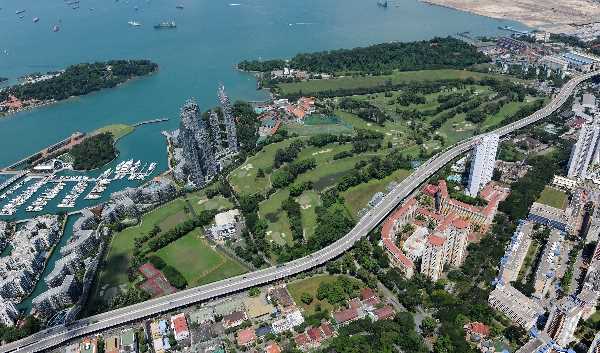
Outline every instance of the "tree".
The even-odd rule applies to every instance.
[[[252,297],[258,297],[260,294],[260,289],[256,287],[254,287],[249,290],[249,296]]]
[[[422,331],[424,336],[430,336],[434,333],[437,326],[437,321],[433,318],[429,316],[426,316],[422,321],[420,327]]]
[[[439,337],[438,338],[434,346],[434,353],[450,353],[454,352],[454,348],[452,344],[452,342],[449,336],[445,335]]]
[[[304,304],[309,305],[313,302],[314,298],[311,294],[305,292],[301,294],[301,300]]]

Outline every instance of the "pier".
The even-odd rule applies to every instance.
[[[131,126],[136,127],[137,127],[145,125],[152,124],[169,121],[169,118],[159,118],[155,119],[147,120],[136,123]]]
[[[83,141],[86,135],[85,133],[75,132],[70,136],[52,145],[45,148],[40,151],[30,155],[20,160],[3,169],[6,170],[16,170],[23,167],[34,164],[46,158],[51,155],[61,151],[69,149],[75,145]]]
[[[1,184],[0,185],[0,192],[5,189],[12,184],[17,180],[24,176],[24,175],[28,173],[24,171],[21,171],[12,176],[12,177]]]

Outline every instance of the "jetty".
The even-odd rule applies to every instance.
[[[33,165],[45,159],[50,156],[69,149],[78,144],[82,142],[86,136],[86,134],[81,132],[75,132],[70,136],[56,143],[26,157],[12,164],[4,169],[5,171],[16,170],[20,168],[28,166]]]
[[[159,118],[155,119],[147,120],[136,123],[131,126],[136,127],[152,124],[159,123],[169,121],[169,118]]]

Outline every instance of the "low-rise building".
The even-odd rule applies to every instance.
[[[190,334],[185,314],[181,313],[171,317],[171,328],[174,334],[175,340],[180,341],[189,338]]]
[[[534,296],[538,298],[544,298],[557,278],[557,270],[560,264],[560,258],[566,255],[563,246],[564,236],[562,232],[555,229],[553,229],[545,246],[542,257],[536,272],[534,286],[535,291]]]
[[[504,255],[501,260],[500,273],[501,280],[505,283],[516,281],[526,256],[532,240],[531,235],[533,231],[534,223],[521,220],[513,235]]]
[[[247,346],[255,342],[256,341],[256,337],[255,330],[252,328],[248,328],[239,331],[236,336],[236,341],[239,347],[240,346]]]
[[[137,353],[137,343],[136,334],[133,329],[126,329],[121,333],[120,338],[120,353]]]
[[[219,240],[230,239],[235,239],[239,237],[244,228],[244,221],[240,211],[238,209],[235,209],[219,213],[215,216],[214,220],[214,224],[208,229],[208,233],[215,239]]]
[[[224,316],[222,321],[223,325],[223,327],[227,329],[232,328],[239,326],[245,321],[248,319],[245,311],[235,311],[225,316]]]
[[[540,203],[534,202],[532,205],[527,219],[533,222],[557,229],[569,233],[573,231],[573,226],[567,214],[564,210]]]

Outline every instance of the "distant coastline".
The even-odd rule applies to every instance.
[[[600,14],[600,5],[590,0],[575,0],[576,6],[571,1],[567,4],[559,0],[551,0],[544,2],[533,0],[528,0],[517,2],[510,0],[483,0],[475,2],[468,0],[419,0],[422,2],[428,4],[471,13],[478,15],[499,19],[517,21],[529,27],[554,33],[570,33],[578,25],[596,22]]]

